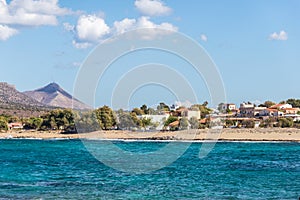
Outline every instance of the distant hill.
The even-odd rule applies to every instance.
[[[16,90],[14,86],[4,82],[0,82],[0,102],[1,106],[2,106],[21,105],[33,107],[43,107],[46,105]]]
[[[15,86],[9,84],[4,82],[0,82],[0,114],[4,114],[22,116],[20,117],[29,116],[37,116],[44,112],[50,109],[52,108],[40,102],[35,100],[20,92],[16,90]]]
[[[24,92],[24,94],[36,100],[41,103],[49,106],[67,108],[72,108],[72,102],[73,104],[73,109],[83,110],[86,109],[90,109],[90,107],[75,98],[72,100],[73,97],[59,86],[57,83],[51,83],[46,86],[36,90],[32,91],[28,91]]]

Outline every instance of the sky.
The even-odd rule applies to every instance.
[[[300,98],[299,82],[300,66],[300,11],[300,0],[255,0],[237,1],[233,0],[217,1],[190,0],[186,1],[172,0],[87,0],[83,1],[73,0],[0,0],[0,81],[7,82],[15,85],[18,90],[25,91],[39,88],[51,82],[56,82],[71,94],[74,89],[74,84],[84,62],[97,46],[110,37],[138,28],[160,28],[180,32],[193,40],[207,52],[217,67],[224,84],[226,92],[227,102],[239,103],[244,101],[261,102],[267,100],[278,101],[290,98]],[[195,90],[200,103],[206,100],[210,101],[210,95],[203,80],[195,75],[188,64],[183,61],[162,53],[143,51],[128,56],[119,62],[114,63],[115,67],[99,83],[98,88],[104,88],[104,91],[98,90],[95,96],[96,106],[110,104],[110,99],[105,95],[115,87],[114,83],[109,81],[122,77],[126,71],[138,65],[150,63],[159,63],[168,64],[188,79]],[[127,91],[132,93],[131,99],[127,100],[131,106],[139,106],[145,103],[153,105],[161,101],[171,103],[177,100],[176,95],[169,90],[156,84],[142,87],[135,91]],[[161,33],[155,33],[152,40]]]

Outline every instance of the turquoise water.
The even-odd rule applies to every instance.
[[[91,156],[79,140],[46,141],[40,140],[0,140],[0,199],[298,199],[300,195],[300,143],[218,143],[210,154],[204,159],[198,159],[200,143],[193,143],[185,154],[170,166],[148,174],[132,175],[117,171],[104,165]],[[114,142],[119,146],[130,151],[147,151],[156,150],[163,147],[166,143],[152,142]]]

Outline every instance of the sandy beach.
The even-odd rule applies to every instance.
[[[259,128],[257,129],[232,129],[210,130],[212,129],[169,132],[142,132],[120,131],[101,131],[89,133],[73,134],[65,134],[55,131],[12,131],[4,132],[0,133],[0,138],[3,139],[48,139],[106,139],[113,140],[117,139],[126,140],[201,140],[209,140],[232,141],[291,141],[300,142],[300,129],[288,128]]]

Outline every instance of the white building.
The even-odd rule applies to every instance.
[[[292,105],[288,104],[277,104],[272,106],[271,105],[270,109],[281,109],[292,108]]]
[[[236,105],[232,103],[227,103],[229,104],[223,104],[221,109],[224,110],[228,110],[232,111],[233,110],[237,110],[237,109]]]
[[[164,126],[164,122],[167,120],[170,115],[171,114],[164,114],[162,115],[142,115],[138,117],[142,118],[151,119],[151,122],[155,124],[158,124],[158,127],[157,125],[156,130],[162,130]]]

